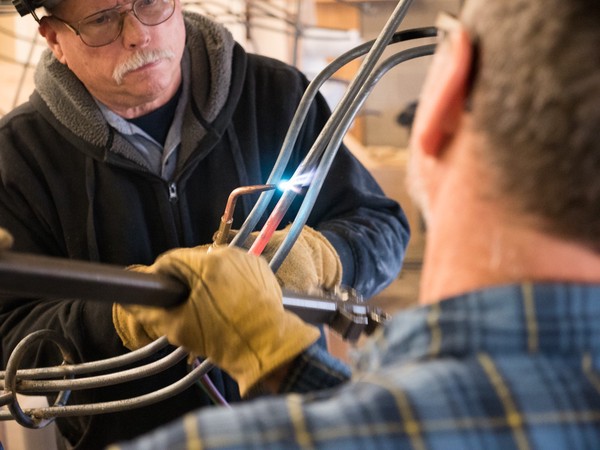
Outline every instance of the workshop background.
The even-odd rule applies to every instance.
[[[328,62],[358,44],[376,38],[397,4],[397,1],[377,0],[218,0],[191,2],[182,0],[186,8],[201,12],[226,25],[246,50],[274,57],[299,67],[309,78],[313,78]],[[404,183],[409,127],[405,122],[417,100],[430,58],[426,57],[400,64],[384,76],[367,99],[344,142],[372,173],[387,194],[401,203],[410,221],[412,236],[403,270],[397,280],[371,301],[390,313],[413,304],[416,300],[425,233],[420,216],[407,196]],[[46,47],[45,41],[38,35],[36,23],[31,16],[19,17],[9,0],[0,0],[0,118],[28,98],[33,88],[33,71],[40,54]],[[41,430],[26,430],[12,422],[0,422],[0,439],[7,450],[53,449],[51,427]],[[414,0],[400,30],[433,25],[439,11],[458,12],[460,0]],[[361,63],[355,61],[342,69],[323,86],[322,91],[333,109]],[[348,346],[332,336],[332,351],[343,358],[347,358]],[[384,53],[385,57],[415,43],[391,45]],[[30,402],[39,402],[34,397]]]

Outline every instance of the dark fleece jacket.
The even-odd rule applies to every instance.
[[[182,131],[182,143],[175,178],[169,182],[150,172],[134,149],[106,123],[94,100],[72,73],[48,52],[44,56],[36,72],[36,89],[28,102],[0,120],[0,225],[14,234],[16,251],[121,265],[151,264],[157,255],[171,248],[209,243],[219,224],[229,193],[240,186],[266,182],[308,80],[297,70],[275,60],[245,53],[225,29],[195,14],[185,13],[188,53],[191,64],[191,89]],[[380,291],[398,275],[408,237],[408,223],[399,205],[385,196],[368,171],[344,148],[340,148],[307,223],[325,234],[336,248],[343,262],[344,282],[368,296]],[[38,329],[56,330],[70,342],[79,361],[90,361],[127,353],[113,329],[110,305],[73,299],[45,299],[4,297],[0,302],[1,357],[4,365],[20,339]],[[192,409],[211,404],[209,398],[196,386],[170,399],[148,407],[125,412],[57,420],[60,428],[76,448],[94,450],[114,441],[131,438],[167,422]],[[73,392],[69,404],[133,397],[159,388],[187,372],[184,362],[160,374],[131,383],[83,392]],[[288,175],[293,172],[313,143],[330,112],[320,96],[310,110],[289,163]],[[58,362],[54,346],[45,344],[23,361],[28,366],[41,367]],[[239,399],[236,383],[216,368],[210,377],[230,402]],[[242,197],[237,205],[233,227],[240,227],[257,197]],[[282,222],[282,227],[293,220],[299,206],[296,200]]]

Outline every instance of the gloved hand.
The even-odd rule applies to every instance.
[[[113,325],[124,346],[130,350],[136,350],[145,346],[164,335],[164,334],[140,323],[137,318],[119,303],[113,303],[112,314]],[[126,268],[129,270],[143,272],[151,272],[146,265],[133,265]],[[207,252],[211,246],[210,244],[205,244],[193,248],[200,252]]]
[[[12,236],[6,229],[0,228],[0,251],[3,250],[7,250],[11,248],[13,244],[13,238]]]
[[[281,291],[277,281],[265,260],[249,254],[239,248],[219,247],[208,253],[194,249],[176,249],[161,255],[152,266],[146,267],[143,271],[173,276],[185,282],[190,287],[190,296],[184,304],[168,309],[132,305],[120,306],[133,316],[151,338],[165,335],[172,344],[183,346],[195,356],[207,357],[237,380],[243,396],[264,376],[281,365],[291,360],[317,340],[320,334],[317,328],[304,322],[294,314],[285,310],[281,302]]]
[[[130,350],[136,350],[145,346],[162,336],[159,331],[149,328],[147,329],[143,324],[139,322],[135,315],[130,312],[122,304],[113,303],[112,314],[113,325],[124,346]]]
[[[304,226],[296,241],[276,273],[277,278],[282,287],[298,292],[317,295],[322,292],[332,290],[341,283],[342,273],[342,264],[334,248],[322,234],[308,226]],[[289,232],[290,225],[284,229],[275,231],[261,255],[270,261]],[[252,232],[246,242],[245,247],[250,248],[259,232]]]

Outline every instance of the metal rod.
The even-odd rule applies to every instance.
[[[176,279],[164,276],[124,270],[123,267],[30,254],[5,251],[0,254],[0,292],[13,295],[48,298],[77,298],[114,303],[115,299],[122,303],[169,307],[182,303],[187,297],[187,288]]]
[[[184,348],[180,347],[158,360],[147,364],[118,372],[77,379],[47,380],[28,380],[21,377],[19,385],[19,392],[31,394],[35,393],[39,394],[64,390],[69,390],[73,391],[103,387],[124,383],[130,381],[135,381],[144,377],[148,377],[161,372],[172,366],[187,357],[188,353]]]
[[[291,123],[280,152],[267,182],[275,184],[279,183],[303,124],[312,103],[322,85],[341,68],[350,62],[368,53],[377,41],[373,39],[346,52],[338,57],[321,71],[309,84],[299,104]],[[255,227],[266,209],[274,193],[270,191],[262,194],[236,236],[232,241],[232,245],[241,245]],[[387,45],[417,39],[434,37],[436,33],[435,27],[426,27],[402,31],[394,33]]]
[[[345,114],[334,131],[320,162],[314,172],[313,179],[297,214],[288,232],[270,262],[271,267],[275,273],[280,266],[302,230],[316,200],[326,176],[344,136],[349,128],[356,114],[363,104],[368,96],[379,81],[389,70],[402,62],[423,56],[432,55],[435,49],[435,44],[431,44],[404,50],[390,57],[371,72]]]
[[[168,346],[169,344],[166,337],[162,337],[141,348],[116,357],[109,358],[97,361],[73,364],[61,364],[60,366],[28,369],[19,369],[19,379],[46,379],[54,377],[60,377],[75,376],[112,370],[124,366],[129,366],[135,363],[153,355],[158,351]],[[3,380],[6,372],[0,371],[0,388],[4,388]]]
[[[235,189],[230,193],[221,221],[218,231],[215,235],[213,245],[218,246],[226,244],[233,221],[233,216],[237,199],[241,196],[275,189],[276,186],[272,184],[265,184],[263,185],[242,186]]]
[[[166,387],[150,393],[127,399],[92,404],[74,405],[68,405],[57,407],[52,406],[40,408],[23,410],[24,414],[37,420],[60,417],[69,417],[83,415],[91,415],[111,413],[138,408],[162,401],[183,391],[195,383],[197,379],[208,372],[213,366],[209,360],[205,360],[181,379]],[[15,419],[10,413],[0,411],[0,421]]]
[[[160,307],[169,307],[182,303],[187,297],[187,288],[177,280],[156,274],[147,274],[126,270],[115,266],[43,256],[5,251],[0,254],[0,293],[45,298],[79,298],[85,300],[108,302],[112,303],[117,299],[122,303],[126,303]],[[312,297],[284,291],[283,305],[297,314],[306,322],[330,324],[334,321],[341,305],[345,308],[350,302]],[[305,300],[304,306],[298,309],[297,305],[298,300]]]

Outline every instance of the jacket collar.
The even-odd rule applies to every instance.
[[[191,89],[192,102],[188,102],[185,122],[183,128],[182,147],[185,155],[189,155],[199,142],[207,133],[207,128],[224,113],[231,115],[231,105],[237,103],[237,98],[229,98],[232,87],[232,61],[235,45],[232,35],[226,28],[200,15],[185,11],[184,16],[186,31],[186,48],[190,55],[192,84]],[[49,110],[61,124],[78,138],[96,147],[109,148],[120,153],[125,153],[130,150],[118,147],[130,145],[123,139],[115,139],[112,132],[93,98],[83,85],[70,70],[56,59],[49,49],[43,53],[35,72],[34,79],[37,91]]]

